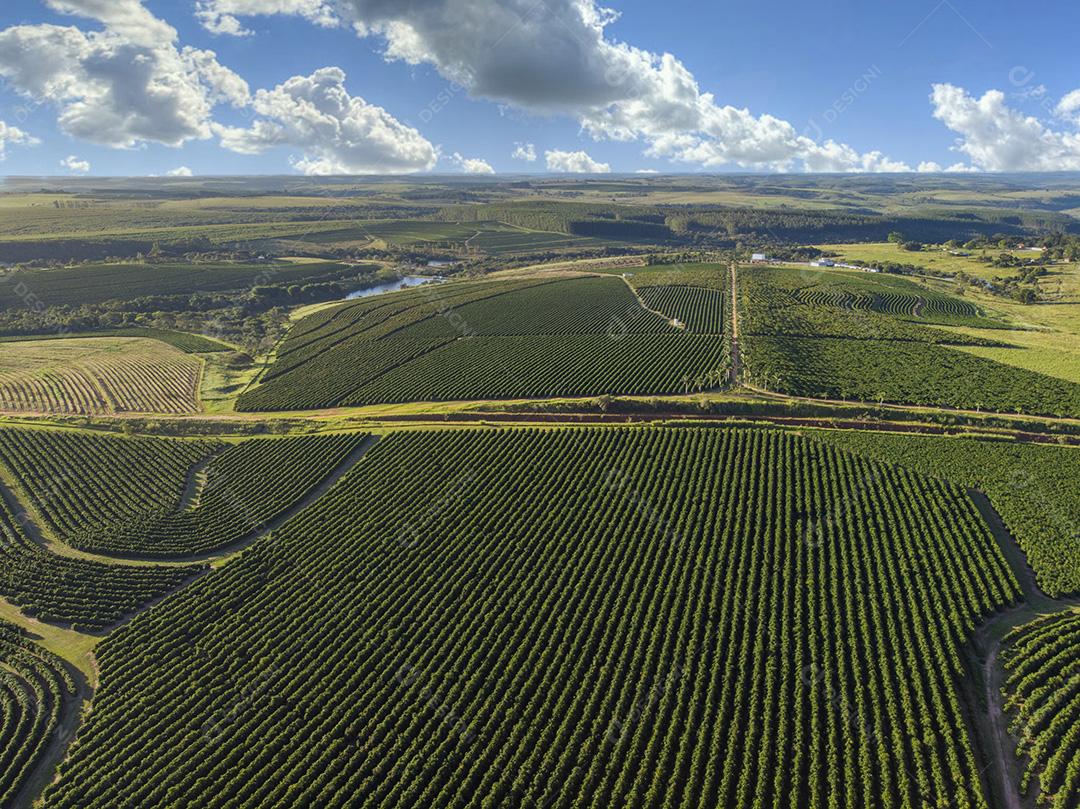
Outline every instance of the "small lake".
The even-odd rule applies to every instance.
[[[438,277],[422,276],[406,276],[397,280],[355,291],[347,296],[345,300],[353,300],[386,293],[401,289],[419,286],[429,283],[441,283],[444,279]]]

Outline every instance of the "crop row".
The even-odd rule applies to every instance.
[[[335,489],[263,542],[109,637],[97,648],[103,686],[58,779],[44,794],[47,807],[197,805],[210,809],[270,807],[616,806],[866,807],[987,806],[955,686],[961,672],[957,649],[980,617],[1017,598],[1017,585],[969,498],[957,487],[786,434],[756,430],[620,428],[404,432],[387,436]]]
[[[358,405],[394,402],[524,398],[562,396],[594,396],[604,394],[638,394],[689,393],[717,387],[727,378],[727,366],[724,342],[712,336],[677,334],[617,334],[575,336],[480,337],[460,339],[390,370],[350,394],[341,404]]]
[[[0,428],[0,463],[18,483],[19,493],[27,498],[46,528],[62,539],[83,532],[90,526],[120,523],[149,514],[165,514],[179,508],[191,469],[220,447],[216,442],[100,435],[68,431]]]
[[[248,440],[231,447],[212,459],[203,472],[204,480],[184,507],[166,512],[147,511],[114,523],[96,523],[83,520],[82,530],[66,535],[65,540],[75,547],[95,553],[156,558],[202,554],[222,548],[252,535],[299,504],[338,468],[367,439],[364,434],[351,433],[326,436],[307,436]]]
[[[59,731],[65,709],[72,709],[69,701],[75,694],[75,684],[59,659],[28,641],[16,627],[0,621],[0,737],[0,806],[13,807],[17,797],[46,753],[48,746]]]
[[[840,448],[865,454],[890,463],[900,464],[924,474],[940,477],[960,486],[985,491],[1024,552],[1037,577],[1040,588],[1056,597],[1080,593],[1080,500],[1076,495],[1080,488],[1080,451],[1073,448],[974,439],[845,431],[825,431],[818,433],[820,439]]]
[[[1080,417],[1080,384],[1006,365],[946,347],[916,342],[858,340],[849,338],[770,337],[753,335],[742,341],[745,377],[753,384],[796,396],[918,405],[1034,415]]]
[[[1040,618],[1016,629],[1006,638],[1002,658],[1007,675],[1004,690],[1007,697],[1005,709],[1013,715],[1010,731],[1019,741],[1015,754],[1026,761],[1020,785],[1021,794],[1028,794],[1033,780],[1037,780],[1038,804],[1053,809],[1077,809],[1080,805],[1080,612],[1066,612]]]
[[[138,608],[178,587],[198,573],[201,567],[130,566],[107,564],[53,553],[32,540],[24,531],[25,515],[13,514],[4,503],[0,503],[0,595],[29,615],[47,623],[71,625],[80,630],[97,630],[107,627]]]
[[[725,334],[729,321],[728,312],[725,303],[725,293],[719,290],[686,286],[648,286],[640,289],[638,293],[647,306],[679,321],[690,333]]]
[[[454,323],[447,318],[429,318],[395,333],[395,337],[433,338],[461,336],[463,330],[474,336],[567,335],[601,334],[616,331],[624,333],[656,333],[671,332],[672,328],[664,319],[643,308],[628,286],[622,280],[606,277],[585,277],[517,290],[511,295],[504,295],[462,305],[456,309]]]
[[[0,410],[87,414],[135,412],[184,414],[198,412],[199,360],[171,347],[143,338],[100,338],[68,341],[33,341],[5,344],[0,362]]]

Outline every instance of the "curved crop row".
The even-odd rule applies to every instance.
[[[1025,762],[1020,788],[1021,794],[1028,794],[1036,781],[1039,804],[1055,809],[1077,809],[1080,805],[1080,612],[1068,612],[1044,617],[1014,630],[1005,640],[1002,657],[1007,676],[1004,691],[1007,697],[1005,709],[1014,715],[1009,731],[1019,740],[1016,752]]]
[[[232,446],[210,461],[203,473],[205,480],[197,490],[197,502],[166,512],[147,512],[130,516],[122,521],[102,524],[84,522],[82,529],[64,537],[69,544],[87,551],[108,554],[160,557],[196,555],[216,550],[241,540],[258,531],[299,503],[360,447],[367,438],[364,434],[353,433],[323,436],[251,439]]]
[[[27,640],[17,627],[0,621],[0,806],[11,807],[53,739],[59,731],[64,711],[70,708],[69,700],[75,695],[75,684],[60,660]]]
[[[170,592],[198,574],[204,568],[193,566],[130,566],[106,564],[52,553],[29,538],[22,528],[22,517],[11,513],[5,503],[0,503],[0,595],[29,615],[45,622],[72,626],[80,630],[94,631],[107,627],[145,604]]]
[[[47,807],[197,805],[208,809],[270,807],[622,806],[861,807],[988,806],[956,691],[960,645],[982,616],[1017,598],[1018,588],[973,504],[959,488],[786,434],[759,430],[598,428],[594,429],[402,432],[386,437],[335,489],[263,542],[108,638],[98,648],[102,687],[57,782],[45,792]]]
[[[166,513],[179,508],[190,470],[222,446],[216,442],[153,438],[134,438],[56,430],[2,428],[0,432],[0,466],[7,468],[45,525],[61,539],[85,531],[88,527],[126,521],[151,513]]]
[[[0,410],[85,414],[129,412],[184,414],[199,412],[198,393],[201,361],[177,349],[148,338],[85,338],[70,340],[33,341],[4,344],[0,358]]]

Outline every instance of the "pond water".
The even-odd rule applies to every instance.
[[[355,291],[347,296],[345,300],[353,300],[399,290],[403,288],[414,287],[429,283],[441,283],[444,279],[436,277],[412,276],[405,276],[397,280]]]

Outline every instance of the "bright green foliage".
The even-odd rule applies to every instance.
[[[46,807],[123,806],[282,807],[617,806],[713,807],[987,807],[956,690],[959,647],[981,617],[1016,598],[1019,589],[971,501],[956,487],[783,433],[750,430],[600,429],[403,432],[386,437],[335,489],[264,542],[107,638],[98,648],[103,686],[57,783],[46,790]]]
[[[835,446],[908,467],[925,474],[941,477],[962,486],[980,489],[988,495],[1024,551],[1042,590],[1056,596],[1080,592],[1080,476],[1080,449],[997,441],[846,431],[823,431],[816,434],[818,438]]]
[[[929,292],[907,281],[850,273],[818,272],[810,269],[776,268],[739,269],[740,319],[742,333],[746,335],[851,337],[866,340],[892,340],[967,345],[1000,345],[994,341],[968,337],[925,327],[927,312],[965,312],[963,317],[950,316],[943,321],[954,325],[1001,326],[995,322],[982,320],[969,302]],[[914,318],[915,310],[923,313],[923,318]]]
[[[475,336],[563,335],[605,334],[616,330],[625,333],[672,333],[673,329],[665,320],[642,308],[629,287],[619,279],[586,277],[518,290],[514,294],[490,298],[460,306],[455,312],[461,322],[467,325],[469,334]],[[446,318],[430,318],[395,333],[394,337],[417,337],[427,338],[460,336],[460,330]]]
[[[744,378],[750,385],[799,396],[921,405],[1055,416],[1080,416],[1080,385],[950,349],[949,345],[1002,345],[993,341],[953,334],[921,323],[937,322],[958,325],[997,325],[980,317],[970,303],[928,292],[905,280],[849,273],[813,273],[806,269],[741,269],[739,276],[741,351]]]
[[[292,371],[270,379],[263,384],[243,394],[237,408],[252,411],[300,410],[334,406],[342,402],[369,383],[395,368],[451,343],[452,339],[422,339],[397,338],[382,340],[349,340],[330,350],[317,354]]]
[[[687,393],[719,386],[727,378],[730,352],[721,316],[717,336],[689,335],[643,307],[623,280],[607,277],[449,283],[391,294],[318,312],[294,325],[258,386],[242,394],[237,405],[240,410],[286,410],[394,402],[617,394]]]
[[[746,341],[744,366],[749,382],[797,396],[919,405],[1033,415],[1080,416],[1080,385],[928,343],[893,341],[863,341],[840,338],[791,338],[758,336]]]
[[[341,404],[356,405],[394,402],[529,398],[615,394],[691,393],[720,386],[728,378],[725,343],[713,336],[677,334],[640,335],[617,332],[610,335],[583,335],[473,338],[458,340],[391,370],[349,395]]]
[[[725,306],[725,293],[719,290],[687,286],[649,286],[639,289],[639,295],[648,307],[679,321],[690,333],[717,334],[724,335],[730,321],[729,309]]]
[[[1030,791],[1032,781],[1036,781],[1039,805],[1057,809],[1077,809],[1080,805],[1080,612],[1068,612],[1042,617],[1013,631],[1006,639],[1001,657],[1008,676],[1004,690],[1007,696],[1006,709],[1015,714],[1009,730],[1019,741],[1016,753],[1018,757],[1026,757],[1020,788],[1023,795]]]
[[[106,554],[167,557],[207,553],[244,539],[299,503],[352,454],[358,450],[367,437],[356,433],[325,436],[308,436],[285,438],[251,439],[231,447],[210,461],[204,472],[205,479],[184,507],[163,512],[150,510],[116,523],[85,523],[82,529],[65,537],[68,543],[83,550]]]
[[[179,507],[190,470],[218,446],[214,442],[98,435],[68,431],[25,429],[0,429],[0,464],[10,470],[23,495],[27,496],[47,527],[62,539],[84,531],[87,527],[122,522],[150,513],[166,513]]]
[[[95,630],[105,628],[127,614],[178,587],[201,570],[197,567],[168,567],[112,565],[54,554],[30,539],[23,530],[25,515],[14,515],[4,503],[0,503],[0,595],[21,608],[23,612],[44,622],[73,625],[77,628]]]
[[[32,643],[15,626],[0,621],[0,739],[0,806],[10,807],[42,758],[58,730],[66,708],[70,711],[76,690],[74,683],[61,660]]]

